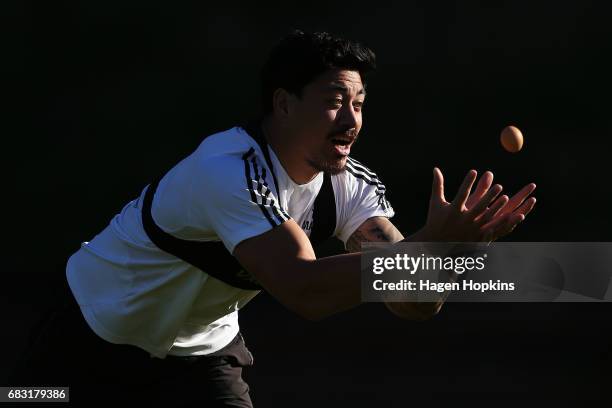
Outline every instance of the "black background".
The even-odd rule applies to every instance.
[[[43,312],[68,256],[107,225],[111,218],[152,179],[194,150],[204,136],[233,126],[258,113],[258,72],[270,48],[290,29],[324,30],[364,42],[377,53],[379,69],[369,82],[362,134],[352,154],[380,174],[397,215],[393,222],[408,235],[425,221],[433,165],[441,167],[446,177],[447,197],[452,197],[468,169],[491,170],[509,193],[530,182],[536,182],[538,203],[526,222],[506,239],[518,241],[611,241],[608,141],[610,137],[611,9],[605,2],[564,1],[342,2],[327,4],[277,2],[272,4],[223,2],[186,4],[114,1],[20,3],[6,9],[6,27],[11,28],[4,63],[10,90],[5,148],[9,193],[5,198],[5,261],[1,316],[3,329],[1,375],[11,367],[33,321]],[[246,373],[256,406],[405,406],[417,400],[487,402],[493,405],[512,397],[527,403],[537,399],[552,404],[603,398],[610,381],[610,304],[450,304],[433,320],[419,323],[399,321],[378,304],[367,304],[315,324],[292,315],[267,295],[260,295],[241,312],[241,326],[257,363]],[[499,131],[509,123],[518,126],[525,135],[525,148],[518,154],[505,153],[499,143]]]

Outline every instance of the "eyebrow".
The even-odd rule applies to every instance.
[[[349,89],[345,85],[338,83],[333,83],[328,87],[328,91],[329,90],[339,91],[344,93],[348,93]],[[366,95],[365,87],[364,85],[357,93],[357,95]]]

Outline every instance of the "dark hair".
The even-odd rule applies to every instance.
[[[268,115],[272,110],[272,96],[276,89],[281,88],[300,97],[304,86],[329,69],[335,68],[359,71],[364,86],[366,74],[376,69],[374,52],[360,43],[332,36],[326,32],[305,33],[299,30],[295,30],[280,41],[271,52],[261,72],[262,90],[262,103],[263,113]]]

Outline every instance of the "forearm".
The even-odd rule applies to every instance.
[[[411,242],[427,242],[432,241],[424,227],[405,238],[389,220],[377,218],[369,220],[353,234],[347,243],[347,249],[354,251],[361,251],[361,246],[363,242],[386,242],[390,243]],[[444,297],[437,302],[401,302],[385,303],[390,310],[401,317],[414,320],[422,320],[427,319],[439,312],[444,302]]]
[[[391,223],[377,223],[377,224],[358,229],[347,242],[347,248],[351,253],[322,258],[310,261],[305,261],[302,265],[303,270],[296,275],[304,278],[299,285],[299,293],[296,301],[299,305],[301,315],[313,320],[317,320],[354,307],[361,303],[361,242],[420,242],[424,237],[422,229],[405,238]]]
[[[300,272],[295,274],[302,277],[297,296],[296,302],[299,306],[301,315],[311,320],[318,320],[342,311],[355,307],[361,303],[361,253],[350,253],[321,258],[304,263]]]
[[[372,218],[359,227],[346,242],[346,248],[350,253],[317,259],[305,265],[305,270],[298,276],[303,276],[305,280],[301,286],[300,297],[304,299],[301,303],[310,317],[316,320],[353,307],[361,303],[361,242],[399,242],[405,237],[389,222],[375,222],[376,218]]]
[[[361,242],[399,242],[404,238],[388,219],[381,217],[374,217],[363,223],[352,235],[347,242],[346,248],[353,253],[317,259],[308,239],[299,226],[292,221],[285,223],[280,227],[258,237],[243,241],[235,249],[234,254],[245,269],[249,271],[260,284],[269,293],[289,309],[310,320],[318,320],[341,311],[349,309],[361,303]],[[261,255],[270,248],[275,248],[279,255],[272,259]],[[417,240],[418,234],[408,238]]]

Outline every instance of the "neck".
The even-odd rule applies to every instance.
[[[268,115],[262,122],[262,129],[264,136],[278,158],[290,178],[297,184],[305,184],[311,181],[318,175],[319,171],[310,166],[304,158],[304,153],[295,147],[295,140],[291,136],[291,132]]]

